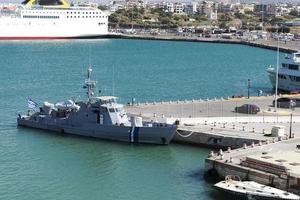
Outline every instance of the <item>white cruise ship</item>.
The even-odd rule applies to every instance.
[[[61,1],[63,5],[53,6],[48,6],[32,5],[36,0],[30,0],[26,5],[4,4],[0,5],[0,39],[5,40],[14,39],[12,40],[33,39],[55,39],[78,38],[82,38],[97,37],[107,35],[108,31],[108,16],[102,11],[96,8],[88,6],[69,6],[65,1]]]
[[[300,50],[299,52],[291,54],[292,55],[286,55],[284,61],[278,70],[278,89],[281,90],[291,92],[300,92]],[[276,68],[270,66],[267,70],[269,77],[270,81],[274,89],[276,86]]]

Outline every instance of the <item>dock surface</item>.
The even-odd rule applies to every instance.
[[[262,141],[272,140],[273,136],[264,136],[270,133],[273,127],[279,125],[284,127],[284,131],[286,135],[292,134],[295,136],[299,135],[297,131],[300,127],[300,108],[291,109],[279,108],[274,113],[274,107],[272,106],[273,96],[266,96],[262,97],[239,98],[205,99],[179,101],[163,102],[139,103],[126,107],[126,111],[133,115],[137,115],[149,120],[159,121],[163,119],[171,123],[178,119],[181,122],[178,128],[178,131],[173,140],[175,142],[187,143],[208,146],[215,148],[225,148],[229,147],[234,148],[242,147],[244,143],[248,144],[255,143]],[[260,107],[261,111],[257,114],[243,114],[235,112],[233,108],[244,104],[254,104]],[[289,96],[292,97],[299,97],[297,96]],[[292,112],[292,121],[291,119]]]

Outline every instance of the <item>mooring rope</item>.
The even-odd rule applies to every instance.
[[[183,135],[176,130],[176,133],[180,136],[184,138],[190,137],[194,132],[192,131],[188,134],[187,135]]]

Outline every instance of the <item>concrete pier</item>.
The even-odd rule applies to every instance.
[[[263,142],[257,143],[259,144],[246,145],[242,148],[234,150],[230,149],[226,151],[211,152],[207,159],[205,161],[205,173],[207,177],[214,177],[218,179],[224,179],[225,176],[230,175],[234,175],[238,176],[243,180],[251,180],[262,184],[269,185],[285,190],[292,191],[299,194],[300,190],[300,151],[299,147],[300,141],[299,137],[295,139],[277,138],[271,141]]]
[[[192,144],[226,149],[229,147],[233,149],[254,143],[264,142],[268,140],[272,140],[273,136],[264,136],[270,134],[273,126],[283,126],[285,134],[288,135],[291,129],[291,133],[297,135],[297,132],[293,131],[300,128],[300,107],[294,110],[288,109],[278,109],[275,113],[273,107],[271,106],[273,97],[268,96],[264,97],[239,98],[205,99],[179,101],[163,102],[139,103],[132,106],[126,106],[126,111],[132,115],[138,115],[146,119],[156,121],[166,121],[171,123],[178,119],[180,122],[179,129],[172,142],[178,142],[188,144]],[[234,112],[234,108],[247,103],[258,105],[261,109],[261,112],[257,114],[243,114]],[[292,112],[292,122],[290,116],[291,111]]]

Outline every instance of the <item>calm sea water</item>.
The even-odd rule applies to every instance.
[[[91,63],[94,67],[94,77],[97,81],[102,94],[114,94],[120,97],[120,102],[127,103],[133,96],[138,101],[152,101],[185,99],[227,96],[235,94],[247,94],[247,78],[251,79],[252,93],[256,93],[257,89],[271,90],[265,70],[268,65],[276,63],[276,52],[250,47],[238,45],[153,41],[119,40],[97,40],[66,41],[0,42],[0,49],[0,199],[29,199],[33,200],[48,199],[131,199],[222,199],[220,194],[214,191],[203,179],[204,160],[210,149],[172,144],[168,146],[134,145],[60,135],[47,132],[16,127],[16,117],[18,113],[26,110],[26,100],[29,96],[40,104],[45,100],[52,102],[65,99],[86,97],[82,87],[87,66]]]

